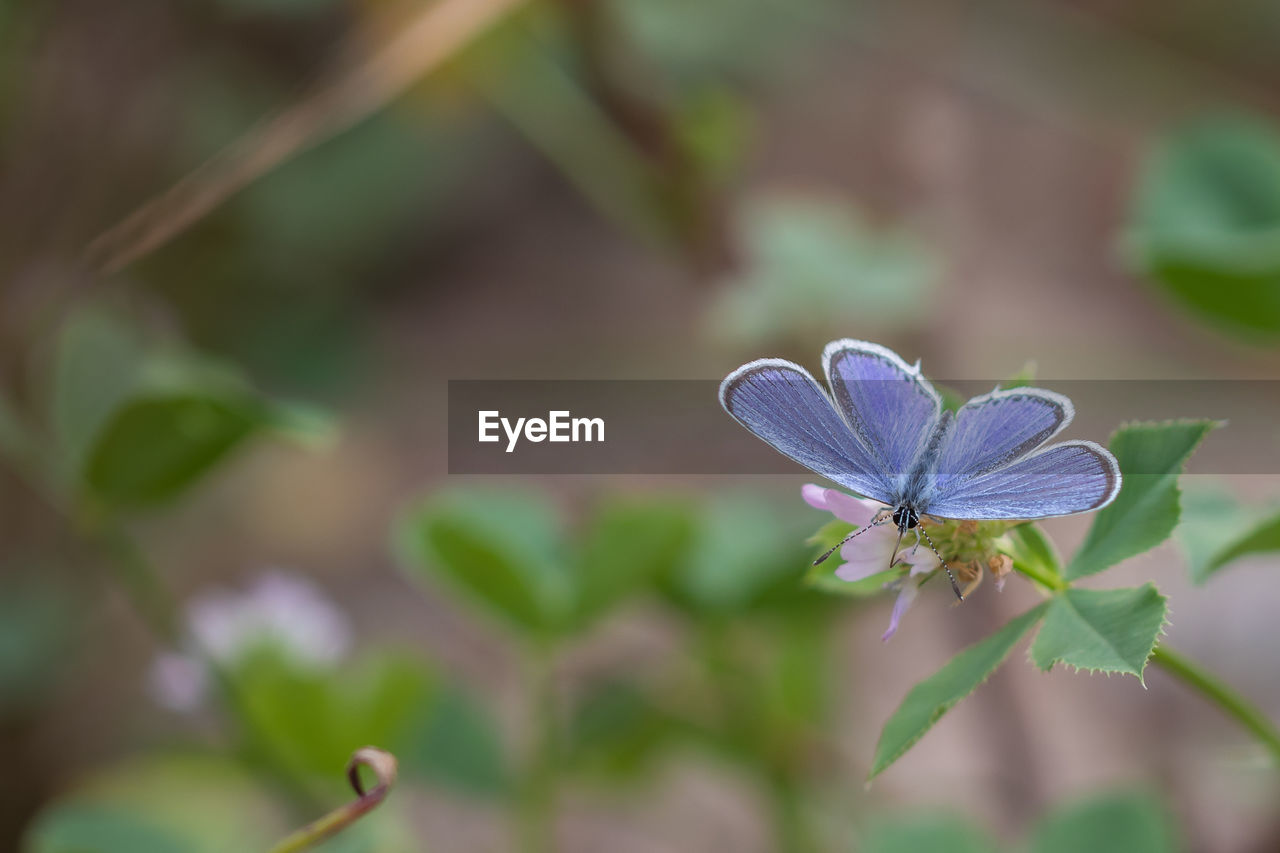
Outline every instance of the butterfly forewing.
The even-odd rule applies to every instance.
[[[892,482],[899,497],[908,474],[912,471],[937,423],[941,412],[941,400],[935,389],[921,375],[917,367],[908,366],[896,353],[872,343],[842,339],[829,344],[824,352],[824,369],[836,403],[850,426],[874,455],[884,476]]]
[[[1033,451],[1068,425],[1074,414],[1070,400],[1059,394],[1035,388],[1019,388],[975,397],[958,410],[939,447],[939,455],[933,467],[941,485],[959,479],[981,475],[1003,466]]]
[[[892,486],[881,473],[880,463],[836,411],[831,400],[810,374],[798,365],[779,359],[763,359],[743,366],[726,377],[720,388],[720,399],[726,411],[757,436],[790,458],[830,480],[869,498],[887,503],[891,500]]]

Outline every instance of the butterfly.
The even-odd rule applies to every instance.
[[[887,514],[843,540],[890,520],[899,529],[898,544],[909,529],[923,534],[946,570],[957,598],[964,599],[954,576],[920,524],[922,516],[954,520],[1033,520],[1096,510],[1113,501],[1122,486],[1119,466],[1113,454],[1094,442],[1079,440],[1045,444],[1069,424],[1075,412],[1070,399],[1058,393],[1031,387],[997,390],[971,399],[956,411],[944,410],[940,394],[921,373],[920,364],[908,365],[897,353],[875,343],[842,338],[827,345],[821,358],[829,392],[802,367],[784,359],[764,358],[740,366],[722,381],[718,395],[725,410],[748,430],[786,456],[839,485],[885,505]],[[817,560],[820,564],[835,548]]]

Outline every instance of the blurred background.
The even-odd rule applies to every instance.
[[[1082,850],[1078,827],[1122,827],[1134,850],[1280,850],[1280,784],[1243,734],[1159,671],[1137,680],[1034,670],[1019,653],[870,788],[864,784],[879,729],[913,684],[1038,599],[1020,578],[954,608],[931,588],[890,643],[880,642],[892,598],[830,596],[801,584],[822,516],[798,499],[805,477],[449,477],[447,379],[717,379],[747,359],[780,354],[812,366],[831,337],[875,339],[946,379],[1001,379],[1034,362],[1039,379],[1280,379],[1280,11],[1273,3],[746,0],[137,0],[126,3],[0,2],[0,608],[0,849],[53,853],[260,850],[345,798],[341,767],[366,742],[397,753],[403,778],[386,804],[326,851]],[[1247,559],[1201,586],[1188,577],[1186,551],[1171,542],[1116,569],[1119,583],[1156,582],[1173,603],[1169,639],[1279,718],[1276,555]],[[1187,519],[1236,518],[1276,504],[1280,476],[1211,477],[1187,477]],[[1062,553],[1072,552],[1089,519],[1045,524]]]

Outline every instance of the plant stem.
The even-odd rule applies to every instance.
[[[519,806],[521,848],[528,853],[545,853],[554,849],[554,811],[557,777],[558,727],[554,675],[554,647],[549,642],[539,642],[526,663],[527,693],[531,707],[530,717],[533,722]]]
[[[347,776],[357,795],[357,799],[336,809],[292,834],[271,849],[271,853],[297,853],[315,845],[345,828],[380,804],[386,797],[397,776],[397,762],[390,753],[371,747],[365,747],[356,751],[347,767]],[[359,777],[359,769],[362,765],[373,769],[379,782],[372,790],[365,791]]]
[[[1246,729],[1254,734],[1270,752],[1276,765],[1280,770],[1280,731],[1272,721],[1255,706],[1220,681],[1200,665],[1162,644],[1153,651],[1151,661],[1200,693],[1203,697],[1217,705]]]
[[[778,849],[787,853],[812,853],[817,847],[806,820],[804,800],[796,780],[783,773],[773,773],[770,779],[771,798],[773,807],[775,830],[777,837]]]
[[[1053,592],[1059,592],[1068,588],[1070,584],[1059,575],[1047,573],[1035,565],[1014,558],[1013,563],[1014,570]]]

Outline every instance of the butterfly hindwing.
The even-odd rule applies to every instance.
[[[1034,519],[1065,515],[1097,509],[1109,503],[1119,491],[1121,479],[1118,464],[1110,452],[1095,443],[1087,441],[1067,441],[1034,451],[1001,467],[974,476],[954,478],[936,492],[922,511],[936,517],[967,520]]]

